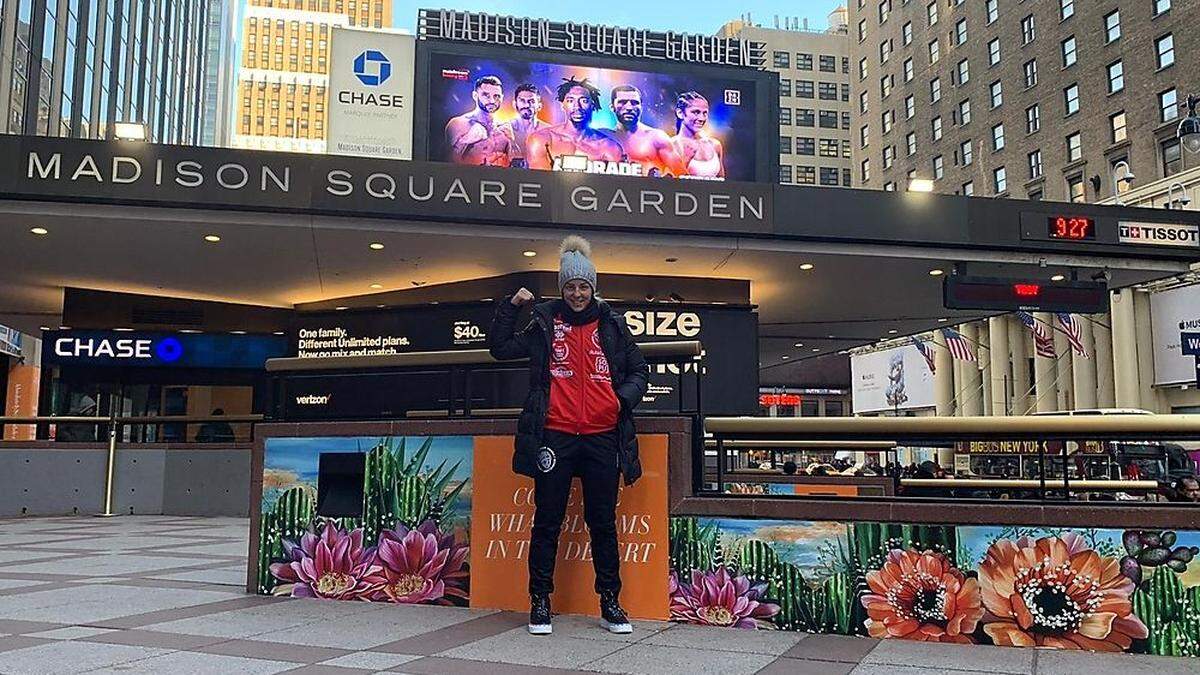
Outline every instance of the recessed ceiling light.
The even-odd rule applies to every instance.
[[[669,257],[664,259],[664,261],[668,263],[673,263],[678,262],[678,258],[676,257]]]
[[[820,348],[812,348],[812,352],[817,352],[821,351]]]
[[[798,348],[803,347],[803,343],[799,342],[798,342],[794,344],[794,347]]]
[[[784,356],[780,357],[784,360],[786,360],[790,359],[790,356],[786,355],[782,355]]]
[[[930,276],[940,276],[944,274],[944,270],[940,269],[932,269],[928,272]]]
[[[799,269],[805,271],[811,270],[814,268],[814,264],[810,263],[804,263],[799,265]]]
[[[180,329],[179,331],[180,333],[191,334],[197,334],[202,332],[201,330],[195,329]]]
[[[285,332],[283,331],[275,331],[274,330],[273,335],[281,336],[285,334]]]
[[[835,339],[835,335],[831,334],[827,336],[827,339]]]
[[[897,334],[898,332],[898,330],[894,329],[892,329],[887,332],[890,334]]]
[[[526,250],[522,252],[522,255],[526,257],[535,257],[537,254],[537,252],[533,250]]]
[[[113,328],[114,333],[115,332],[132,332],[133,330],[132,328],[126,327],[117,327]]]
[[[39,326],[39,329],[43,331],[48,331],[52,329],[48,326],[46,326],[42,325],[44,326]]]
[[[44,235],[48,234],[48,229],[41,227],[34,227],[30,229],[30,233],[37,235]]]
[[[1056,274],[1051,277],[1051,281],[1057,282],[1065,280],[1065,275],[1061,274]]]
[[[384,244],[379,242],[373,242],[369,244],[369,248],[373,250],[381,250],[384,248]]]
[[[247,331],[241,330],[233,330],[229,332],[234,335],[245,335]]]
[[[481,301],[484,302],[491,302],[495,299],[493,298],[482,298]]]
[[[943,323],[948,321],[948,319],[943,317],[944,318],[938,318],[937,320],[939,323]]]
[[[387,306],[384,304],[378,304],[377,303],[376,308],[384,308]]]
[[[221,241],[221,237],[217,235],[213,234],[209,234],[204,236],[204,241],[211,243],[216,243]]]
[[[60,330],[71,330],[71,327],[69,326],[61,325],[57,328]]]
[[[349,308],[346,306],[337,306],[336,305],[335,310],[340,311],[346,310]]]
[[[383,285],[379,283],[373,283],[369,285],[371,289],[382,289]]]

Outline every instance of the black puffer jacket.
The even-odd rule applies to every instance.
[[[563,306],[563,300],[550,300],[533,306],[532,319],[524,329],[516,331],[519,308],[511,303],[511,296],[499,302],[488,338],[490,355],[499,360],[529,358],[530,387],[518,424],[512,465],[515,472],[532,477],[537,474],[536,457],[538,449],[542,447],[550,393],[549,346],[552,342],[553,319]],[[631,485],[642,475],[632,411],[641,401],[648,387],[649,372],[645,359],[630,333],[623,316],[614,312],[604,301],[597,299],[599,310],[599,331],[602,349],[608,361],[614,390],[621,407],[617,430],[619,439],[619,456],[622,474],[627,485]]]

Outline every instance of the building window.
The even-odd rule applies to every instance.
[[[816,183],[816,175],[815,168],[811,166],[796,166],[796,183],[804,185],[811,185]]]
[[[1074,65],[1077,61],[1077,46],[1075,36],[1071,36],[1061,42],[1061,48],[1063,64],[1064,68]]]
[[[1080,174],[1067,178],[1067,193],[1070,202],[1077,203],[1081,203],[1085,202],[1086,198],[1084,190],[1084,177]]]
[[[782,51],[773,51],[773,66],[778,69],[786,69],[790,67],[790,56],[788,52]]]
[[[1168,122],[1179,118],[1179,110],[1177,90],[1173,88],[1159,94],[1161,121]]]
[[[911,81],[914,76],[913,58],[907,58],[903,64],[903,78],[906,83]]]
[[[1021,23],[1023,40],[1023,44],[1028,44],[1034,40],[1036,36],[1034,17],[1032,14],[1022,19]]]
[[[869,145],[869,125],[863,125],[860,130],[860,146],[864,148]]]
[[[931,136],[933,141],[940,141],[943,135],[943,124],[941,116],[937,116],[931,120]]]
[[[938,8],[936,0],[927,5],[927,12],[928,24],[931,26],[935,25],[938,21]]]
[[[970,99],[960,102],[958,109],[960,126],[964,126],[970,123],[971,119],[971,110]]]
[[[1161,142],[1161,148],[1163,164],[1163,176],[1168,177],[1178,173],[1183,169],[1182,157],[1180,141],[1176,138],[1171,138]]]
[[[1175,63],[1175,54],[1172,34],[1168,34],[1156,40],[1157,61],[1159,69],[1169,67]]]
[[[992,126],[992,131],[993,151],[999,151],[1004,149],[1005,145],[1005,136],[1003,123]]]
[[[891,9],[891,0],[882,0],[884,1],[879,3],[879,20],[881,24],[887,21],[890,15]]]
[[[906,145],[907,155],[911,156],[915,154],[917,149],[915,132],[909,132],[906,136]]]
[[[1040,150],[1036,150],[1028,154],[1029,179],[1035,179],[1041,177],[1043,174],[1043,167],[1041,151]]]
[[[1156,16],[1165,12],[1171,9],[1172,4],[1171,0],[1155,0],[1154,5],[1154,12]]]
[[[858,68],[859,77],[860,81],[866,78],[868,71],[868,59],[864,57],[865,58],[861,58],[859,63]]]
[[[1027,199],[1030,201],[1040,201],[1044,198],[1044,193],[1042,189],[1031,189],[1028,193]]]
[[[1026,89],[1037,85],[1038,77],[1037,64],[1036,59],[1032,59],[1024,64],[1023,68],[1024,72],[1024,80]]]
[[[840,143],[838,139],[819,139],[819,156],[824,157],[836,158],[840,156]]]
[[[819,113],[819,125],[821,128],[836,129],[838,128],[838,118],[837,111],[829,110],[821,110]]]
[[[1107,66],[1108,80],[1108,91],[1110,94],[1124,90],[1124,83],[1123,62],[1119,60]]]
[[[846,83],[842,83],[840,86],[840,100],[843,102],[848,102],[850,97],[850,85]]]
[[[1073,162],[1082,159],[1082,142],[1080,133],[1076,132],[1066,137],[1067,153],[1067,162]]]
[[[818,96],[820,100],[834,101],[839,99],[837,83],[821,82],[818,85]]]
[[[881,90],[881,98],[887,98],[890,94],[894,83],[894,79],[892,75],[882,77],[880,82]]]
[[[790,184],[792,181],[792,167],[787,165],[781,165],[779,168],[779,182],[782,184]]]
[[[1079,111],[1079,89],[1077,84],[1072,84],[1064,90],[1065,116],[1073,115]]]
[[[890,59],[892,48],[892,44],[891,40],[885,40],[880,43],[880,60],[881,64],[886,64]]]
[[[1074,0],[1060,0],[1060,15],[1062,20],[1066,20],[1074,15]]]
[[[779,85],[779,91],[780,97],[790,97],[792,94],[791,80],[787,78],[780,78]]]
[[[842,185],[845,187],[851,187],[852,183],[851,170],[847,168],[841,169]]]
[[[861,172],[860,174],[862,183],[867,183],[870,179],[870,159],[864,159],[861,164]]]
[[[961,193],[965,196],[974,196],[974,186],[972,181],[968,181],[961,186]]]
[[[810,156],[815,156],[815,139],[810,137],[797,137],[795,140],[795,153],[799,155]]]
[[[989,85],[990,93],[991,107],[994,109],[1000,107],[1003,102],[1002,86],[1001,81],[997,80]]]
[[[841,70],[842,74],[849,74],[850,70],[850,64],[849,57],[841,57]]]
[[[932,175],[935,180],[944,178],[944,158],[939,154],[932,159]]]
[[[797,126],[808,127],[815,127],[815,111],[811,109],[797,108],[796,111],[795,122]]]
[[[968,36],[967,29],[967,20],[964,18],[955,23],[955,44],[959,46],[963,45],[967,40]]]
[[[1026,109],[1026,122],[1027,134],[1031,134],[1040,130],[1040,104],[1034,104],[1034,105]]]
[[[985,5],[987,21],[989,25],[997,20],[998,16],[998,0],[986,0]]]
[[[969,60],[964,59],[958,63],[957,71],[958,75],[958,84],[961,85],[968,83],[970,78],[969,69]]]
[[[842,149],[842,157],[846,159],[852,158],[851,144],[849,140],[842,139],[841,143]]]
[[[779,112],[780,112],[779,122],[781,126],[790,126],[792,122],[792,108],[781,108]]]
[[[1001,59],[1001,45],[999,39],[994,39],[988,43],[989,61],[989,66],[994,66],[1000,63]]]
[[[1121,37],[1121,31],[1120,10],[1116,10],[1104,16],[1104,20],[1106,39],[1107,44],[1113,42]]]
[[[936,77],[930,82],[930,97],[931,103],[937,103],[941,98],[940,78]]]
[[[868,110],[868,92],[864,90],[860,92],[860,113],[866,113]]]
[[[1118,143],[1127,140],[1127,130],[1126,113],[1123,111],[1110,115],[1111,143]]]
[[[836,57],[831,55],[819,55],[819,71],[824,72],[835,73],[837,70]],[[811,55],[806,55],[809,57],[808,70],[811,70]]]
[[[841,114],[841,130],[849,130],[851,127],[851,114],[844,110]]]
[[[939,42],[935,39],[928,44],[929,57],[931,65],[938,62],[940,59],[940,47]]]
[[[835,167],[820,167],[820,184],[824,186],[839,186],[839,170]]]
[[[779,153],[783,155],[792,154],[792,137],[781,135],[779,138]]]
[[[970,166],[973,162],[973,145],[971,140],[965,140],[960,145],[960,154],[963,167],[964,166]]]
[[[896,192],[896,184],[891,181],[887,181],[883,187],[884,191],[891,192]]]
[[[993,170],[993,185],[995,194],[1001,194],[1007,192],[1007,185],[1006,168],[1002,166]]]
[[[858,39],[860,43],[866,40],[867,30],[867,23],[865,19],[861,19],[858,25]]]
[[[915,99],[913,95],[910,95],[905,98],[905,119],[912,119],[915,114]]]
[[[796,80],[796,96],[800,98],[810,99],[814,98],[814,85],[813,81],[807,80]]]
[[[885,170],[889,169],[894,165],[895,155],[895,147],[888,145],[883,150],[883,167]]]
[[[912,41],[913,35],[912,22],[907,22],[902,28],[902,45],[905,46],[909,45]]]
[[[882,128],[882,132],[884,135],[888,134],[892,130],[894,122],[894,116],[893,111],[889,110],[883,113],[881,117]]]

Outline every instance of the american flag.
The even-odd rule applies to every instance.
[[[930,343],[919,336],[913,336],[911,339],[912,343],[924,358],[931,373],[936,375],[935,357],[934,348]]]
[[[1056,354],[1052,337],[1048,331],[1027,312],[1021,311],[1016,313],[1017,318],[1035,335],[1036,352],[1038,356],[1050,358],[1055,358]]]
[[[956,359],[973,362],[977,361],[976,353],[973,345],[959,332],[951,328],[943,328],[942,333],[951,354]]]
[[[1068,340],[1073,351],[1078,355],[1084,358],[1090,358],[1082,342],[1082,328],[1080,324],[1072,314],[1064,313],[1057,313],[1056,318]]]

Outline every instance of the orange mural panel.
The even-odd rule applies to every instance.
[[[8,374],[8,382],[4,415],[10,417],[32,417],[37,415],[38,397],[40,378],[40,367],[26,364],[19,364],[11,367]],[[37,428],[33,425],[11,425],[4,425],[4,440],[34,440]]]
[[[471,536],[471,607],[528,611],[528,562],[529,540],[534,518],[533,479],[513,473],[511,466],[513,437],[477,436],[474,442]],[[667,620],[669,613],[668,593],[669,559],[667,497],[667,435],[638,435],[643,475],[632,488],[622,485],[618,496],[617,523],[622,585],[621,601],[628,614],[633,618]],[[589,533],[584,521],[579,479],[574,481],[559,543],[552,603],[555,612],[596,615],[600,612],[594,582]]]

